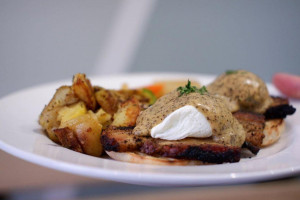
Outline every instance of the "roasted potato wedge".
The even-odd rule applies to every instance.
[[[102,125],[103,129],[106,129],[112,122],[112,115],[108,113],[106,113],[103,109],[99,109],[95,114],[97,116],[98,122]]]
[[[97,92],[96,90],[95,95],[96,100],[103,110],[108,113],[113,115],[118,109],[118,105],[121,99],[116,95],[116,91],[112,90],[108,90],[101,88],[97,88]]]
[[[126,101],[120,104],[120,108],[118,110],[114,115],[114,119],[111,125],[118,127],[124,127],[135,126],[136,122],[136,120],[141,110],[141,108],[139,104],[139,102],[134,96]]]
[[[83,153],[83,150],[80,144],[74,131],[67,127],[63,128],[61,128],[55,129],[53,130],[61,144],[64,147],[78,152]]]
[[[46,130],[47,133],[49,138],[55,142],[59,142],[58,139],[53,131],[53,128],[58,128],[60,124],[60,123],[57,119],[58,113],[61,108],[75,103],[79,101],[77,97],[74,93],[71,87],[67,86],[62,86],[56,90],[56,92],[51,100],[48,105],[46,105],[41,114],[39,117],[39,123],[42,127],[42,128]]]
[[[94,111],[96,108],[96,100],[94,94],[94,90],[89,80],[89,79],[86,78],[85,74],[83,74],[77,73],[79,74],[75,74],[73,78],[73,83],[72,88],[76,96],[86,104],[87,108]]]
[[[95,87],[95,94],[96,100],[103,110],[108,113],[112,115],[116,113],[117,112],[119,108],[121,103],[126,101],[130,98],[135,97],[138,101],[142,109],[146,109],[148,107],[156,101],[156,97],[153,95],[151,91],[144,88],[138,89],[131,89],[111,90],[107,90],[99,87]]]
[[[100,139],[102,129],[102,125],[98,121],[97,116],[93,112],[89,111],[87,114],[81,115],[73,119],[67,121],[61,124],[60,129],[53,132],[58,133],[58,137],[63,146],[68,147],[77,147],[72,149],[74,150],[78,149],[77,145],[72,144],[75,140],[71,137],[75,137],[80,145],[83,151],[83,153],[94,156],[101,156],[103,151],[102,146]],[[73,134],[70,133],[70,129],[71,131]]]
[[[84,103],[85,102],[80,101],[77,103],[73,104],[69,106],[65,106],[58,111],[58,113],[57,120],[61,122],[59,123],[63,123],[67,121],[77,117],[79,116],[87,113],[87,109]]]

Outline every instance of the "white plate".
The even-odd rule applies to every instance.
[[[287,118],[286,123],[286,130],[279,142],[272,146],[261,150],[257,156],[250,159],[243,159],[238,163],[203,166],[161,166],[134,164],[115,161],[108,158],[98,158],[78,153],[59,146],[54,143],[45,136],[37,122],[38,117],[44,106],[54,94],[56,88],[64,84],[71,85],[71,77],[70,80],[66,81],[43,85],[31,88],[14,93],[5,97],[0,100],[0,148],[9,153],[22,159],[50,168],[70,173],[91,177],[130,183],[148,185],[202,185],[236,183],[241,183],[275,179],[299,174],[300,170],[300,135],[299,116],[300,102],[296,101],[290,102],[299,110],[292,116]],[[187,78],[192,79],[196,79],[205,84],[212,80],[212,76],[184,74],[132,74],[128,75],[124,75],[105,77],[95,77],[91,79],[93,85],[99,85],[109,88],[120,88],[121,84],[128,83],[130,87],[136,87],[146,85],[157,79]],[[272,94],[277,94],[277,92],[272,86],[268,86]]]

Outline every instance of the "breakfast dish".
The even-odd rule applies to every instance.
[[[200,88],[195,86],[188,80],[186,86],[180,86],[167,93],[156,97],[157,91],[153,85],[134,89],[125,88],[118,90],[110,90],[97,86],[93,86],[83,73],[74,75],[72,86],[63,86],[58,89],[50,102],[43,110],[40,116],[39,121],[51,140],[65,147],[81,153],[99,157],[103,154],[103,150],[112,158],[118,160],[139,163],[170,165],[203,164],[219,164],[229,162],[240,162],[242,149],[249,149],[255,156],[259,151],[261,147],[270,145],[278,140],[284,128],[283,118],[294,113],[295,109],[289,103],[287,99],[271,97],[265,84],[256,74],[243,70],[228,71],[218,77],[211,83]]]
[[[90,156],[67,149],[50,140],[37,122],[38,118],[46,103],[52,98],[56,88],[69,84],[71,80],[67,80],[37,86],[16,92],[0,99],[0,148],[4,151],[27,161],[53,169],[69,173],[96,178],[136,184],[149,185],[163,185],[165,186],[226,184],[245,183],[269,180],[295,175],[300,173],[300,159],[296,154],[300,151],[298,143],[300,142],[299,131],[299,111],[284,119],[286,128],[277,142],[261,149],[256,156],[250,158],[242,158],[239,162],[233,163],[226,163],[219,165],[187,166],[167,166],[142,164],[135,164],[127,162],[117,162],[104,155],[100,157]],[[104,87],[118,90],[123,83],[127,83],[129,88],[141,88],[144,86],[150,85],[167,77],[172,80],[185,80],[184,85],[188,79],[197,80],[203,85],[207,85],[215,80],[215,76],[210,76],[198,74],[156,74],[134,74],[107,76],[91,77],[92,84]],[[272,85],[268,85],[268,89],[272,95],[277,96],[281,95]],[[292,99],[289,102],[298,110],[300,107],[299,101]]]

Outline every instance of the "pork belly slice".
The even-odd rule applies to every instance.
[[[149,137],[136,136],[132,133],[133,127],[110,127],[103,132],[101,137],[103,146],[106,151],[127,152],[141,152],[152,156],[159,157],[165,157],[189,160],[198,160],[207,163],[216,163],[218,164],[226,162],[238,162],[240,159],[241,151],[240,147],[227,146],[213,142],[210,138],[208,139],[199,139],[189,138],[181,140],[171,141],[159,139],[156,139]]]
[[[239,122],[243,127],[246,132],[246,138],[243,147],[249,149],[253,154],[257,154],[260,149],[261,146],[264,138],[265,137],[263,131],[264,131],[265,123],[265,119],[264,115],[255,113],[240,111],[236,111],[238,112],[233,113],[233,115]]]
[[[108,151],[123,152],[128,152],[139,151],[139,150],[143,144],[144,141],[148,139],[149,138],[137,136],[132,133],[132,131],[134,127],[118,127],[110,126],[105,130],[103,131],[101,136],[101,140],[104,150]]]
[[[288,100],[287,98],[277,97],[272,96],[273,103],[271,104],[270,108],[268,108],[264,114],[266,119],[282,119],[286,117],[287,115],[291,115],[295,113],[296,109],[291,105],[290,105]]]
[[[158,139],[159,140],[147,140],[143,145],[140,150],[143,153],[154,156],[159,157],[167,157],[180,159],[193,160],[197,160],[201,161],[205,163],[215,163],[220,164],[226,162],[238,162],[240,159],[241,148],[239,147],[227,146],[213,142],[212,140],[196,139],[186,139],[175,141],[166,141]]]

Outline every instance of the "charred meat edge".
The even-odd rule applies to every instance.
[[[290,105],[288,100],[287,98],[277,97],[271,96],[273,101],[272,105],[268,108],[264,114],[266,119],[282,119],[286,117],[287,115],[291,115],[295,113],[296,109],[291,105]]]
[[[132,133],[133,127],[110,127],[104,131],[101,138],[103,146],[106,151],[125,152],[141,152],[152,156],[161,157],[165,157],[181,159],[192,160],[198,160],[209,163],[215,163],[219,164],[225,162],[237,162],[240,160],[241,148],[239,147],[227,146],[209,141],[204,142],[198,139],[185,139],[177,141],[167,141],[159,139],[154,139],[150,137],[146,137],[136,136]]]

